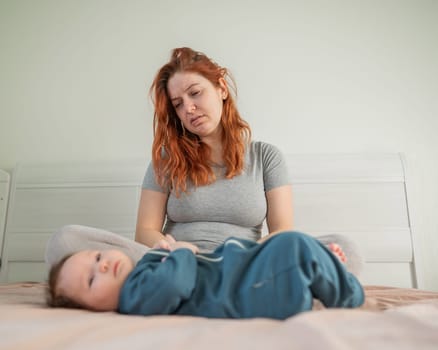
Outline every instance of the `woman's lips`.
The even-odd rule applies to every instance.
[[[202,124],[202,118],[205,116],[201,115],[199,116],[198,116],[192,119],[191,121],[191,125],[193,125],[195,127],[199,125],[201,122]]]

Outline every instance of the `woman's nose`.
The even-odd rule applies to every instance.
[[[190,101],[189,100],[186,104],[186,109],[187,113],[192,113],[196,110],[196,106],[194,102]]]

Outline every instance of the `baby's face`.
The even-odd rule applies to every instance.
[[[58,280],[57,289],[61,294],[82,305],[87,308],[98,311],[113,311],[117,309],[119,296],[121,288],[128,275],[132,270],[134,265],[131,259],[121,251],[117,250],[106,250],[100,251],[86,250],[76,253],[66,260],[60,272]]]

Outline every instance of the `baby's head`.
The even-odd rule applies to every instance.
[[[101,251],[89,250],[84,250],[68,256],[52,267],[49,274],[48,298],[47,299],[48,305],[55,307],[83,308],[98,311],[115,311],[118,306],[118,301],[121,288],[128,275],[133,269],[134,265],[131,259],[121,251],[117,250],[105,250]]]

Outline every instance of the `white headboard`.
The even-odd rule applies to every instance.
[[[295,229],[315,236],[334,233],[348,235],[360,246],[365,259],[365,266],[361,277],[362,283],[405,287],[419,287],[419,278],[415,258],[418,253],[415,237],[410,226],[403,158],[398,154],[384,154],[366,155],[356,154],[306,155],[292,154],[287,156],[293,187]],[[101,228],[133,238],[134,234],[140,187],[146,167],[145,161],[128,162],[67,164],[21,164],[16,167],[13,176],[0,278],[4,281],[45,280],[47,271],[43,260],[46,241],[53,231],[66,224],[79,224]]]
[[[44,262],[44,254],[47,240],[54,231],[67,224],[79,224],[101,228],[133,238],[135,227],[140,187],[146,167],[144,162],[137,161],[65,164],[18,164],[13,172],[3,255],[3,262],[0,272],[0,281],[44,281],[47,276],[47,268]]]
[[[296,229],[309,233],[315,236],[333,233],[342,234],[351,238],[359,245],[366,262],[361,278],[363,283],[404,287],[418,287],[420,282],[417,264],[414,258],[419,255],[416,239],[410,223],[408,200],[406,187],[405,164],[401,154],[340,154],[324,155],[316,154],[314,155],[287,155],[293,184],[294,208],[294,224]]]
[[[5,171],[0,169],[0,261],[1,263],[2,256],[5,228],[7,208],[10,186],[10,174]]]

